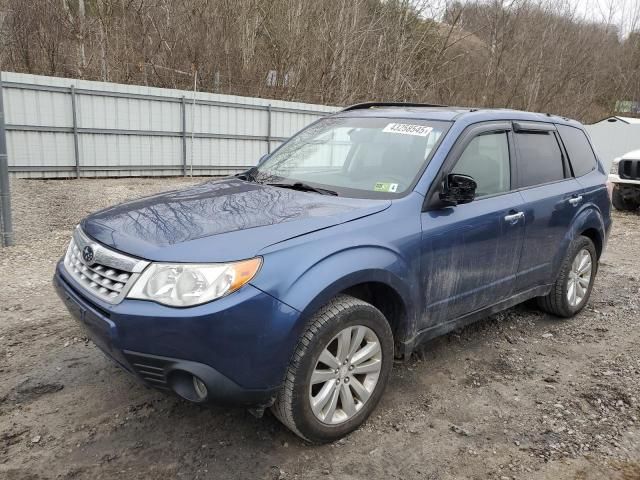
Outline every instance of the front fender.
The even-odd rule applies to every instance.
[[[311,314],[337,294],[346,289],[367,282],[376,282],[384,284],[390,287],[398,293],[404,304],[405,308],[409,308],[415,303],[411,301],[412,294],[407,273],[411,270],[409,265],[393,251],[380,247],[370,246],[366,247],[356,247],[336,252],[313,265],[297,279],[285,296],[285,303],[290,303],[304,314]]]
[[[371,282],[382,284],[394,291],[404,305],[405,319],[395,326],[400,335],[412,335],[421,305],[420,278],[421,228],[419,211],[423,201],[423,196],[411,194],[395,202],[390,208],[367,217],[301,236],[266,248],[259,253],[263,258],[262,268],[251,284],[300,312],[300,316],[292,328],[298,335],[302,333],[310,317],[323,305],[340,292],[362,283]]]
[[[399,325],[403,332],[415,324],[417,303],[414,299],[418,298],[418,271],[391,248],[369,245],[359,245],[341,249],[307,263],[303,268],[289,264],[285,271],[277,266],[282,264],[277,252],[264,258],[264,269],[273,271],[263,271],[254,285],[302,313],[300,317],[304,323],[323,305],[340,292],[356,285],[368,282],[375,282],[383,284],[393,289],[403,302],[407,316],[406,325]],[[302,250],[299,255],[305,255]]]

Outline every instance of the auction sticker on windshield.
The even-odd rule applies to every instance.
[[[429,135],[433,129],[433,127],[422,125],[413,124],[395,123],[389,123],[383,130],[383,132],[418,136],[425,137]]]
[[[377,182],[374,187],[374,191],[385,192],[390,192],[394,193],[397,192],[398,184],[396,183],[391,183]]]

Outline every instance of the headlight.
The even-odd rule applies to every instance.
[[[614,160],[612,163],[611,168],[609,173],[612,174],[617,175],[619,172],[619,159],[618,161]]]
[[[262,261],[259,257],[248,260],[233,263],[215,264],[176,264],[154,263],[147,267],[126,296],[135,299],[149,300],[175,307],[184,307],[202,304],[224,296],[238,289],[251,280],[259,270]]]

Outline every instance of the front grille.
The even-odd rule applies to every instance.
[[[72,272],[78,281],[86,288],[92,290],[98,295],[112,299],[118,297],[131,277],[131,273],[121,270],[98,264],[87,266],[81,256],[78,248],[73,239],[72,239],[66,261]]]
[[[64,264],[67,271],[84,289],[102,300],[115,304],[122,300],[144,268],[148,265],[148,262],[121,254],[94,242],[82,232],[78,226],[75,231],[66,253]],[[91,247],[92,257],[88,262],[83,255],[83,249]]]
[[[629,159],[625,160],[621,160],[619,163],[619,175],[621,179],[634,180],[640,180],[640,160]]]

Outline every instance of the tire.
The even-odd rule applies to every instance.
[[[573,240],[563,261],[559,274],[548,295],[538,298],[538,306],[544,311],[559,317],[569,318],[581,311],[588,302],[593,286],[597,272],[598,258],[594,244],[590,239],[584,236],[580,236]],[[574,262],[581,263],[577,258],[580,254],[584,259],[584,252],[587,252],[590,258],[591,268],[587,286],[581,299],[579,293],[584,286],[584,282],[576,281]],[[571,296],[571,291],[578,292],[575,297]],[[573,290],[570,289],[573,282]],[[580,277],[584,280],[585,276]]]
[[[378,404],[388,380],[394,357],[394,347],[392,331],[384,315],[377,309],[368,303],[347,295],[339,295],[319,310],[311,319],[305,332],[300,339],[287,371],[285,380],[271,409],[275,416],[287,427],[303,439],[315,443],[325,443],[335,441],[356,429],[363,423]],[[330,363],[339,358],[347,359],[338,369],[330,368],[320,359],[321,353],[325,359],[327,350],[335,356]],[[351,359],[340,352],[338,333],[345,344],[351,344],[349,350],[356,349]],[[323,391],[332,392],[326,408],[312,408],[312,401],[322,402],[316,399],[327,397]],[[368,357],[360,353],[376,351],[375,336],[380,351],[367,360],[351,365],[350,360]],[[366,385],[371,391],[363,402],[358,393]],[[379,368],[378,372],[359,374],[355,371]],[[313,373],[324,379],[311,386]],[[358,333],[366,334],[362,341],[358,342]],[[347,391],[351,393],[352,403],[348,401]],[[348,342],[345,331],[352,336]],[[319,417],[327,411],[324,421]],[[332,403],[336,405],[331,413]]]
[[[620,189],[616,186],[614,186],[612,194],[612,203],[614,207],[618,210],[623,211],[633,211],[637,210],[640,205],[636,200],[626,198],[621,194]]]

